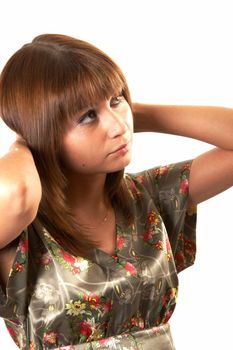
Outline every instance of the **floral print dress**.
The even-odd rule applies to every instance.
[[[120,209],[116,211],[116,253],[112,256],[97,248],[94,250],[92,258],[87,259],[69,254],[42,226],[36,218],[21,235],[14,263],[11,270],[5,295],[0,288],[0,316],[3,317],[10,334],[20,349],[38,350],[43,349],[80,350],[105,349],[130,350],[175,350],[170,332],[168,321],[175,309],[178,287],[178,273],[194,263],[195,255],[195,242],[196,208],[187,208],[189,177],[191,160],[166,166],[153,168],[136,174],[125,174],[135,222],[127,227]]]

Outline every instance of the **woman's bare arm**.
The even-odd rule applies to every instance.
[[[0,160],[0,240],[0,248],[2,248],[15,239],[27,225],[31,223],[35,217],[37,212],[41,197],[41,185],[38,173],[36,169],[32,155],[30,151],[23,140],[18,139],[17,141],[13,143],[9,151]]]
[[[134,123],[136,132],[145,131],[158,132],[183,136],[192,138],[203,141],[216,146],[213,150],[204,153],[193,160],[190,176],[190,189],[189,194],[191,203],[196,204],[208,199],[225,190],[233,185],[233,109],[224,107],[194,106],[159,105],[134,103],[133,107]]]

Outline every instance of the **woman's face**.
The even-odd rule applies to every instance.
[[[125,98],[120,94],[116,94],[115,96],[111,96],[108,100],[104,100],[95,105],[81,111],[72,121],[69,125],[64,135],[62,147],[62,161],[66,169],[80,174],[91,174],[108,173],[118,171],[122,169],[129,164],[131,157],[133,126],[133,119],[131,110]]]

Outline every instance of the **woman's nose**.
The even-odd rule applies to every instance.
[[[117,114],[112,111],[110,112],[109,113],[107,117],[106,115],[107,121],[106,125],[107,129],[108,135],[110,138],[115,138],[124,134],[127,130],[127,125],[124,116]]]

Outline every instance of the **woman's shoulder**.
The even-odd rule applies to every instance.
[[[176,183],[182,183],[182,186],[184,186],[184,180],[187,180],[189,176],[192,163],[192,160],[185,160],[185,161],[155,166],[148,169],[137,172],[128,173],[128,171],[125,175],[126,182],[134,186],[139,186],[144,188],[156,185],[161,186],[166,185],[164,186],[169,186],[169,183],[172,187]]]

